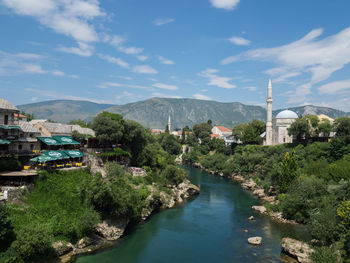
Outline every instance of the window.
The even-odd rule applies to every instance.
[[[34,144],[30,144],[30,149],[33,150],[34,148]]]
[[[4,122],[5,125],[8,125],[8,121],[9,117],[8,115],[5,115]]]
[[[22,150],[22,145],[18,145],[18,150]]]

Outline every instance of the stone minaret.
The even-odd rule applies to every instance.
[[[168,128],[170,134],[171,131],[171,121],[170,116],[169,114],[168,123]]]
[[[273,143],[273,138],[272,119],[272,101],[273,103],[272,94],[272,89],[271,80],[269,80],[268,90],[267,99],[267,113],[266,132],[266,145],[272,145]]]

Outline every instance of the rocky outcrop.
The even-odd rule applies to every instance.
[[[113,241],[119,239],[123,234],[128,223],[128,219],[119,219],[118,221],[106,220],[102,221],[104,222],[98,224],[95,229],[97,234],[109,241]]]
[[[62,241],[59,241],[52,243],[52,246],[55,251],[57,256],[61,256],[70,252],[73,251],[74,247],[71,243],[66,243]]]
[[[296,224],[298,223],[293,220],[290,220],[283,218],[283,216],[281,212],[268,212],[265,206],[252,206],[252,209],[257,212],[268,216],[280,222],[285,223]]]
[[[313,263],[313,262],[310,257],[313,252],[314,254],[314,251],[307,243],[290,238],[283,238],[281,242],[282,250],[284,253],[296,259],[298,262],[303,263]]]
[[[262,243],[262,237],[258,237],[258,236],[256,237],[252,237],[248,238],[248,243],[252,245],[261,245]]]

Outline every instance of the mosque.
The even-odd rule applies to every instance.
[[[285,110],[278,113],[274,120],[272,118],[272,101],[273,103],[272,94],[272,89],[271,80],[269,80],[267,100],[267,114],[266,131],[263,135],[264,140],[263,143],[265,145],[276,145],[286,143],[293,143],[293,136],[288,136],[288,129],[291,125],[299,116],[294,112],[289,110]]]

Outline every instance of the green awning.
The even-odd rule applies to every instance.
[[[37,137],[38,139],[47,145],[56,145],[58,146],[62,144],[60,143],[56,140],[50,137]]]
[[[67,155],[62,151],[44,151],[41,153],[45,156],[48,156],[52,158],[56,158],[56,160],[69,159],[69,156]]]
[[[55,161],[58,159],[53,157],[43,155],[41,156],[39,156],[31,159],[29,160],[33,162],[37,162],[44,163],[50,161]]]
[[[0,139],[0,145],[9,144],[10,144],[10,141],[9,141],[5,139]]]
[[[63,152],[68,155],[72,158],[75,158],[84,157],[84,154],[81,152],[77,150],[67,150]]]
[[[20,126],[12,125],[0,125],[0,129],[11,130],[19,130],[21,129]]]
[[[52,137],[60,143],[60,144],[65,145],[80,145],[80,143],[76,141],[70,136],[54,136]]]

